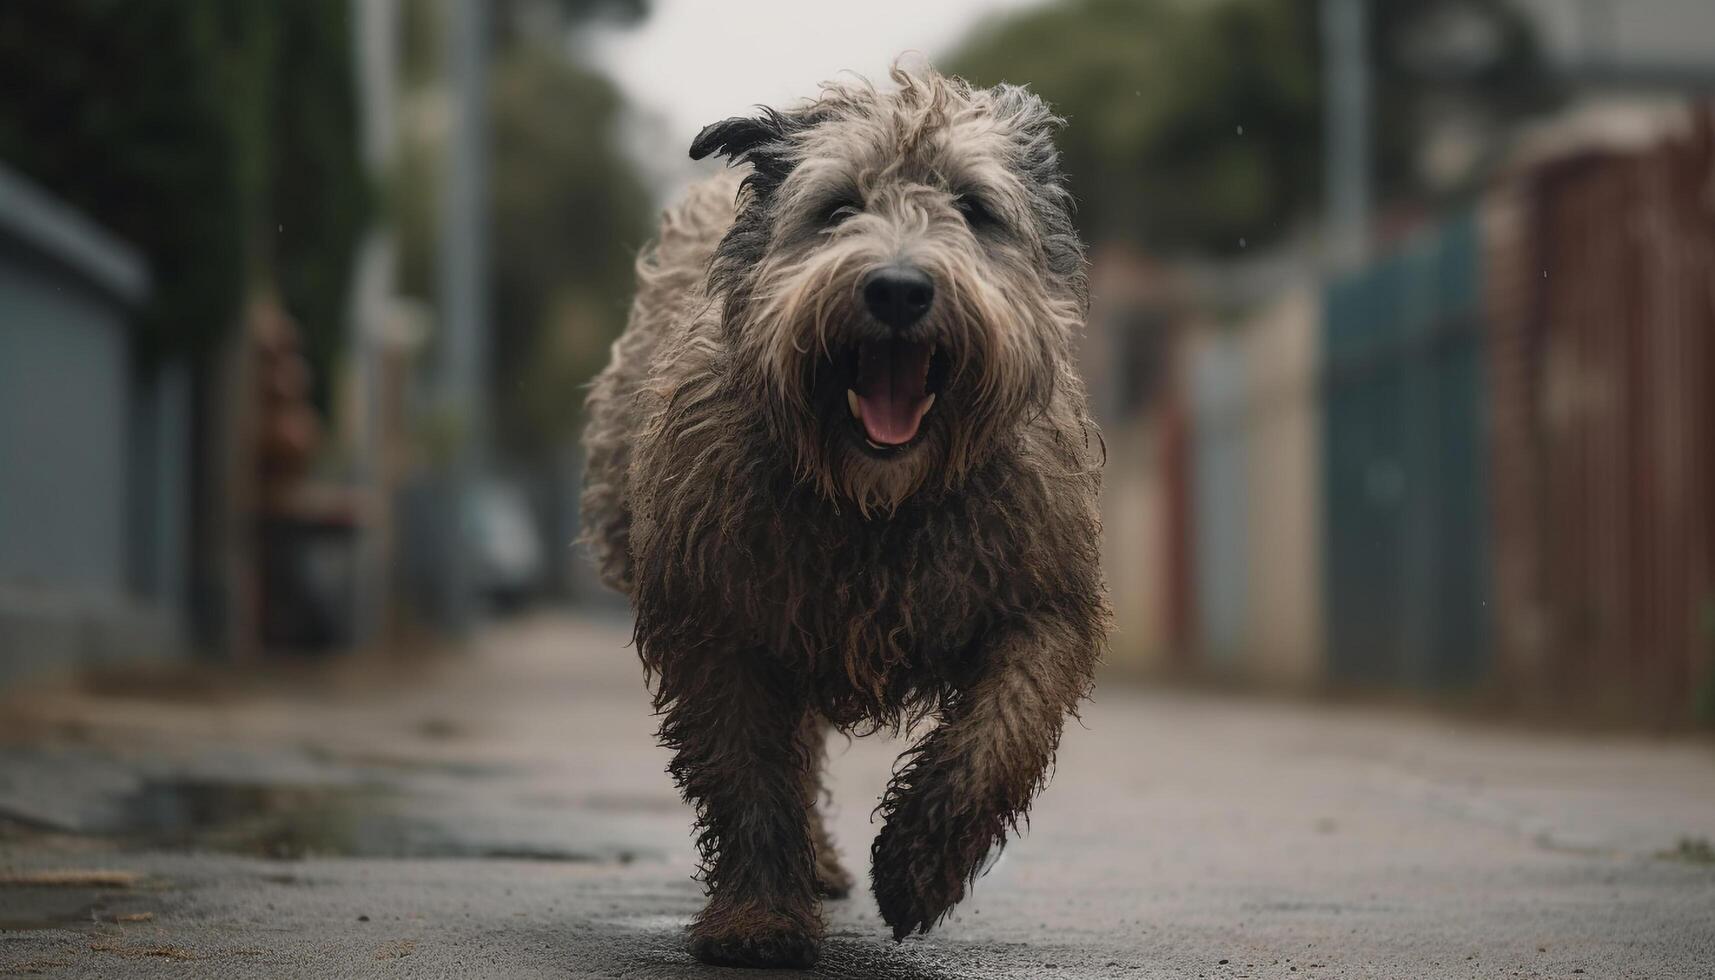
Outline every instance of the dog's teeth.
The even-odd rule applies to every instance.
[[[927,412],[933,405],[936,397],[936,393],[929,393],[926,398],[924,411]]]
[[[848,407],[853,418],[861,418],[859,400],[858,396],[853,389],[848,388],[846,392]]]

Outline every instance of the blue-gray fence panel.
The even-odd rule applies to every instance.
[[[1365,684],[1455,687],[1474,682],[1487,666],[1491,644],[1488,601],[1490,588],[1486,413],[1479,308],[1479,247],[1473,217],[1464,214],[1378,262],[1328,286],[1323,309],[1325,610],[1330,669],[1338,679]]]
[[[1240,657],[1247,614],[1248,510],[1246,380],[1244,351],[1235,335],[1217,334],[1195,349],[1191,365],[1193,411],[1192,430],[1192,527],[1197,647],[1216,663],[1229,663]]]

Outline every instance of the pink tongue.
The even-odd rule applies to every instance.
[[[861,420],[869,440],[882,445],[903,445],[916,436],[922,419],[930,404],[926,385],[931,349],[927,344],[904,341],[868,343],[860,348],[858,377],[855,389]]]

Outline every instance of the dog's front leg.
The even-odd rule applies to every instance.
[[[978,676],[949,702],[941,724],[903,756],[880,810],[887,819],[872,848],[872,880],[878,907],[897,941],[914,931],[926,932],[962,898],[992,848],[1003,846],[1007,835],[1046,779],[1065,719],[1087,691],[1100,642],[1094,633],[1047,621],[1008,633],[989,648]]]
[[[704,655],[694,667],[664,671],[662,742],[675,751],[669,770],[696,811],[708,904],[691,925],[693,955],[708,963],[747,966],[813,966],[822,929],[815,893],[815,858],[808,817],[813,785],[811,750],[799,736],[806,724],[807,708],[780,671],[761,654]]]

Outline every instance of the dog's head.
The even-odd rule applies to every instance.
[[[1051,137],[1062,123],[1038,97],[1017,86],[980,89],[930,71],[893,69],[891,92],[860,81],[831,84],[811,104],[722,121],[704,129],[690,147],[693,159],[718,154],[751,168],[739,194],[738,214],[710,266],[711,285],[724,299],[724,328],[737,383],[755,387],[771,437],[784,443],[802,474],[866,511],[890,510],[925,486],[954,487],[988,454],[1044,409],[1070,369],[1070,348],[1087,306],[1084,261]]]

